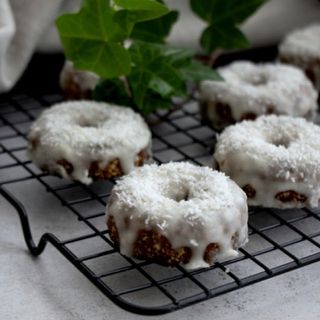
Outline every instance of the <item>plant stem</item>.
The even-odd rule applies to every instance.
[[[130,99],[133,99],[133,97],[129,82],[127,77],[123,76],[125,77],[121,77],[122,82],[123,81],[125,89]]]
[[[212,52],[210,56],[208,65],[211,67],[213,67],[214,64],[219,57],[223,52],[223,49],[219,48],[217,49]]]

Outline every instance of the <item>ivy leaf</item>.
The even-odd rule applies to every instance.
[[[132,106],[132,99],[129,97],[125,87],[124,82],[119,79],[108,79],[104,80],[101,80],[95,88],[92,94],[92,98],[97,101],[104,101],[123,106]]]
[[[130,51],[133,63],[132,71],[128,78],[130,83],[135,103],[140,110],[144,111],[148,102],[148,96],[150,93],[158,95],[163,98],[167,98],[174,95],[183,96],[186,94],[186,85],[182,78],[165,54],[166,47],[159,45],[137,41],[131,46]],[[154,109],[156,109],[157,105],[154,105]]]
[[[169,12],[169,9],[164,5],[154,0],[113,0],[112,5],[110,0],[84,0],[81,10],[77,13],[73,14],[66,14],[60,17],[55,21],[68,59],[73,61],[75,68],[82,70],[89,70],[97,74],[103,78],[116,78],[123,75],[129,75],[131,68],[131,59],[128,50],[123,46],[123,42],[129,37],[136,22],[144,21],[157,18]]]
[[[134,39],[151,42],[158,43],[164,43],[164,39],[169,35],[173,25],[178,20],[179,14],[177,11],[172,11],[167,14],[159,18],[149,21],[142,22],[135,25],[131,34],[131,38]]]
[[[153,112],[158,109],[169,109],[173,106],[171,98],[164,98],[161,96],[151,91],[147,91],[146,98],[144,104],[143,109],[140,109],[144,115],[147,115]]]
[[[240,49],[244,48],[249,47],[250,43],[244,34],[236,27],[230,25],[226,26],[220,26],[212,25],[207,28],[203,31],[200,41],[201,45],[207,52],[211,52],[215,49],[220,48],[229,49],[240,48]]]
[[[170,108],[172,105],[172,97],[178,97],[183,98],[187,96],[187,88],[186,81],[196,82],[205,79],[221,80],[217,73],[209,68],[202,65],[192,59],[193,55],[191,51],[173,48],[162,45],[142,42],[137,40],[130,48],[133,66],[132,71],[128,78],[132,92],[135,105],[139,109],[145,114],[147,114],[159,108]]]
[[[84,0],[83,6],[79,13],[71,14],[66,14],[58,18],[56,22],[65,51],[67,58],[73,61],[75,68],[82,70],[89,70],[104,78],[111,78],[130,73],[131,60],[129,53],[119,42],[124,40],[126,35],[121,30],[118,24],[114,22],[114,12],[108,0]]]
[[[186,81],[193,82],[197,82],[201,81],[205,79],[206,80],[223,81],[223,79],[216,71],[209,67],[197,61],[192,60],[190,63],[187,67],[183,68],[180,69],[180,72],[185,80]]]
[[[185,82],[198,82],[204,80],[204,79],[220,81],[223,80],[219,74],[214,70],[210,67],[205,65],[198,61],[194,60],[195,52],[192,50],[168,47],[165,50],[165,54],[166,58],[179,73],[182,77]]]
[[[99,83],[93,94],[94,99],[130,106],[139,110],[144,114],[148,114],[160,108],[164,108],[168,109],[172,107],[172,99],[175,97],[183,98],[187,96],[188,92],[187,87],[187,82],[197,82],[205,79],[218,80],[222,80],[220,76],[213,70],[197,61],[193,60],[194,53],[189,50],[173,48],[168,46],[154,43],[148,43],[140,41],[135,41],[132,45],[129,50],[132,60],[132,69],[130,74],[127,78],[130,92],[130,98],[123,81],[118,79],[104,80]]]
[[[230,49],[247,47],[250,44],[244,35],[237,26],[245,20],[259,8],[267,0],[209,0],[211,1],[203,0],[190,0],[192,10],[201,18],[207,22],[208,22],[208,26],[204,31],[201,37],[200,43],[207,53],[210,53],[218,48]]]
[[[184,49],[171,47],[167,47],[165,50],[165,55],[170,61],[174,67],[178,69],[189,65],[193,59],[195,53],[193,50],[185,48]]]
[[[195,13],[204,20],[212,24],[221,24],[227,21],[234,24],[238,24],[242,22],[255,12],[260,6],[266,2],[266,0],[205,0],[190,0],[191,7],[194,13]]]
[[[181,93],[184,94],[185,84],[175,68],[174,61],[170,56],[171,48],[166,46],[139,41],[135,41],[130,50],[133,64],[132,75],[136,75],[137,74],[142,75],[142,80],[148,79],[148,87],[164,97],[171,93],[166,88],[171,87],[171,92]],[[159,81],[165,82],[167,86],[161,85],[158,86],[152,85],[156,82],[161,82]],[[161,88],[165,89],[162,92]]]
[[[135,21],[143,21],[152,19],[157,18],[168,13],[169,13],[169,8],[162,4],[162,3],[155,0],[133,0],[135,1],[129,0],[113,0],[115,4],[122,8],[134,13],[137,19],[140,19]]]
[[[167,14],[170,12],[169,8],[157,1],[153,0],[114,0],[114,3],[122,8],[115,13],[115,21],[117,22],[125,29],[128,36],[131,34],[135,24],[137,23],[155,19]]]

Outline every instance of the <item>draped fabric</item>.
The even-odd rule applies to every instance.
[[[53,23],[54,19],[58,13],[60,6],[63,0],[1,0],[0,3],[0,92],[8,91],[14,85],[21,75],[26,67],[39,41],[43,35]]]

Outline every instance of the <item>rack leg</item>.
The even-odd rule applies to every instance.
[[[22,228],[25,241],[27,246],[29,250],[32,255],[37,256],[41,254],[44,250],[46,246],[48,240],[48,236],[50,236],[50,234],[46,234],[42,236],[38,244],[39,245],[36,245],[33,239],[28,216],[24,207],[22,203],[8,191],[4,189],[0,186],[0,193],[16,210],[20,218],[20,220]]]

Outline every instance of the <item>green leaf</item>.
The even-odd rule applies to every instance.
[[[109,79],[107,80],[101,80],[96,87],[93,92],[92,96],[94,100],[99,101],[104,101],[113,103],[118,105],[125,106],[132,106],[132,102],[133,102],[128,95],[128,94],[125,88],[124,82],[119,79]]]
[[[145,112],[145,108],[149,109],[151,107],[146,107],[150,98],[150,94],[167,98],[175,95],[180,96],[186,96],[186,85],[183,79],[179,73],[174,67],[171,60],[166,54],[166,47],[160,45],[136,41],[130,49],[133,65],[132,71],[128,78],[130,83],[135,103],[139,109]],[[155,104],[154,109],[158,107]]]
[[[266,0],[206,0],[190,0],[192,10],[203,19],[211,24],[221,24],[228,21],[234,24],[238,24],[242,22],[246,19],[257,10],[260,6],[266,2]]]
[[[200,42],[205,51],[209,53],[218,48],[226,49],[243,48],[247,47],[249,43],[243,33],[239,30],[238,25],[248,18],[252,14],[263,4],[268,0],[190,0],[191,8],[197,15],[208,23],[208,27],[203,31]]]
[[[114,3],[124,9],[137,13],[141,20],[139,21],[142,21],[156,18],[166,14],[170,12],[169,11],[168,7],[157,1],[153,0],[114,0]]]
[[[111,28],[112,24],[113,11],[109,5],[107,0],[84,0],[83,5],[79,13],[71,14],[66,14],[61,16],[57,19],[57,23],[60,27],[64,29],[63,32],[64,34],[80,38],[85,37],[95,39],[110,39],[112,34]],[[90,22],[95,21],[95,24]]]
[[[155,94],[152,92],[148,91],[146,97],[144,105],[144,108],[141,110],[143,114],[147,115],[159,109],[171,109],[173,105],[172,100],[169,98],[166,99],[162,97],[159,95]]]
[[[189,50],[172,48],[167,46],[154,43],[148,43],[140,41],[135,41],[132,45],[129,50],[132,60],[132,70],[130,74],[127,78],[131,97],[129,98],[124,82],[118,79],[106,80],[100,82],[93,94],[94,99],[116,103],[122,105],[128,105],[140,110],[144,114],[150,113],[160,108],[172,108],[172,97],[186,98],[188,92],[186,82],[197,82],[205,79],[218,80],[222,78],[213,70],[192,59],[193,53]]]
[[[231,26],[216,26],[212,25],[207,28],[203,32],[200,40],[201,46],[208,52],[212,52],[216,49],[221,48],[227,49],[244,48],[248,47],[250,44],[245,36],[238,28]]]
[[[115,4],[119,6],[119,10],[115,13],[115,21],[125,29],[128,36],[131,34],[135,24],[139,22],[142,22],[155,19],[160,17],[169,13],[170,9],[158,1],[152,0],[114,0]]]
[[[172,65],[173,66],[178,69],[189,65],[192,61],[195,54],[193,50],[185,48],[184,49],[178,48],[167,47],[165,51],[165,55]]]
[[[209,67],[204,65],[201,63],[197,61],[192,61],[189,66],[188,66],[184,68],[180,69],[180,72],[185,80],[185,81],[194,82],[198,82],[204,80],[208,80],[223,81],[223,79],[216,71]]]
[[[157,93],[162,97],[170,97],[170,95],[174,93],[174,87],[166,81],[159,76],[153,75],[152,75],[149,82],[149,89]]]
[[[67,57],[74,62],[75,68],[81,70],[89,70],[104,78],[112,78],[128,74],[130,71],[130,65],[131,61],[129,53],[119,43],[105,43],[103,44],[99,42],[90,41],[90,45],[87,40],[78,40],[76,48],[73,41],[64,42],[64,46]]]
[[[129,74],[131,66],[131,60],[128,51],[119,43],[127,37],[125,33],[114,19],[114,11],[107,0],[84,0],[82,8],[79,13],[71,14],[66,14],[58,18],[56,22],[65,51],[67,58],[73,61],[75,68],[82,70],[89,70],[104,78],[111,78]]]
[[[131,36],[132,40],[133,39],[157,43],[164,43],[164,39],[169,35],[173,25],[178,19],[179,13],[176,11],[172,11],[167,14],[159,18],[149,21],[141,22],[136,24],[133,29]]]
[[[199,16],[199,17],[208,22],[210,21],[211,13],[217,10],[216,6],[220,4],[218,3],[222,4],[221,1],[212,1],[194,0],[190,0],[190,5],[193,12]]]
[[[193,56],[192,51],[173,48],[163,45],[142,42],[137,40],[130,48],[133,66],[132,71],[128,78],[136,107],[145,114],[147,114],[159,108],[168,108],[172,107],[172,97],[178,97],[183,98],[187,96],[187,89],[186,82],[197,82],[205,79],[218,80],[222,78],[213,70],[192,59]]]
[[[135,105],[137,105],[138,109],[139,109],[144,112],[146,102],[145,99],[147,94],[149,82],[149,80],[145,73],[141,72],[132,72],[128,78],[133,96],[133,98]],[[141,86],[140,88],[138,87]]]

